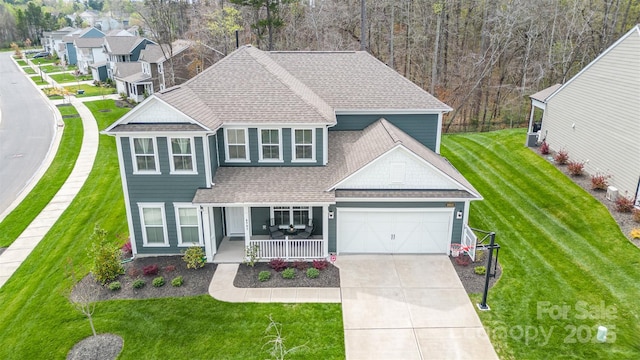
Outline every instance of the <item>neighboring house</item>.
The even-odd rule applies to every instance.
[[[148,64],[146,64],[139,62],[121,62],[116,65],[113,77],[116,84],[116,89],[118,94],[125,94],[127,98],[139,102],[143,100],[148,96],[154,93],[154,89]]]
[[[66,59],[66,63],[70,65],[76,65],[78,57],[76,48],[74,43],[76,39],[83,38],[102,38],[106,35],[99,30],[92,27],[88,27],[90,28],[78,29],[70,33],[63,37],[63,41],[65,44]]]
[[[102,63],[106,64],[107,56],[103,50],[103,38],[78,38],[74,40],[74,44],[76,51],[78,70],[83,74],[88,74],[90,70],[90,65],[97,63]]]
[[[188,246],[203,246],[210,262],[223,242],[240,237],[246,246],[258,246],[260,258],[323,258],[332,253],[398,253],[447,254],[452,243],[476,244],[467,225],[470,202],[481,199],[481,194],[440,154],[442,118],[451,108],[365,52],[265,52],[250,46],[243,46],[185,83],[154,94],[110,126],[103,132],[116,138],[128,224],[134,255],[178,254]]]
[[[75,28],[71,27],[65,27],[58,30],[51,31],[47,31],[43,32],[43,40],[44,50],[57,55],[59,59],[64,59],[66,54],[66,47],[64,46],[63,37],[76,30]]]
[[[187,50],[191,47],[191,42],[184,40],[178,40],[173,43],[171,49],[167,44],[159,45],[148,45],[145,49],[141,51],[139,61],[143,63],[143,72],[150,74],[153,84],[154,91],[160,91],[172,86],[181,84],[190,78],[188,65],[190,56]],[[173,73],[170,71],[173,67]]]
[[[106,36],[104,39],[104,50],[107,55],[107,77],[115,81],[114,75],[116,72],[116,67],[118,63],[129,62],[137,62],[141,51],[149,44],[155,44],[155,43],[145,38],[130,35],[128,36]]]
[[[540,132],[540,141],[544,140],[555,151],[566,150],[571,160],[585,163],[584,170],[592,175],[599,174],[610,175],[609,184],[617,190],[619,195],[632,198],[640,206],[639,186],[640,182],[640,25],[637,25],[607,49],[576,75],[553,92],[532,97],[532,102],[538,101],[538,107],[544,108]]]

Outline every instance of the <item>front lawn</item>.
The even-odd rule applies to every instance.
[[[59,60],[56,60],[52,58],[30,58],[31,62],[35,65],[39,65],[54,64],[54,63]]]
[[[264,359],[269,357],[262,345],[266,342],[264,331],[270,315],[283,325],[283,335],[288,346],[305,345],[303,349],[291,355],[288,359],[343,359],[345,355],[341,308],[340,304],[236,304],[220,302],[208,296],[143,300],[115,300],[98,303],[94,316],[97,332],[114,333],[124,337],[124,350],[118,359],[188,359],[199,358],[236,359]],[[88,321],[69,304],[65,292],[71,287],[64,274],[71,261],[76,269],[88,266],[87,248],[94,224],[98,223],[112,235],[126,232],[126,220],[114,138],[100,135],[100,146],[94,167],[86,183],[69,208],[25,262],[0,291],[0,331],[3,345],[0,349],[0,359],[39,359],[64,358],[72,345],[91,334]],[[102,130],[128,110],[115,107],[113,99],[88,103]],[[111,112],[99,112],[106,109]]]
[[[443,139],[443,153],[481,193],[486,200],[472,203],[470,226],[497,232],[496,240],[502,247],[498,256],[503,269],[502,277],[490,292],[488,300],[491,311],[480,313],[481,319],[500,357],[507,359],[623,359],[640,358],[640,350],[638,346],[640,305],[636,298],[640,292],[640,250],[628,241],[603,205],[561,173],[551,164],[524,146],[525,132],[508,130],[488,133],[449,135]],[[608,327],[607,343],[596,342],[597,326]],[[480,295],[473,295],[472,302],[480,302]]]
[[[44,79],[39,75],[35,75],[37,76],[32,76],[29,78],[37,84],[35,85],[47,85],[49,84],[46,80],[42,80]]]
[[[82,123],[80,117],[63,118],[65,125],[60,145],[52,163],[43,176],[33,189],[17,207],[0,222],[0,247],[9,247],[15,240],[48,203],[58,191],[71,172],[80,150],[83,133]],[[57,106],[63,116],[77,114],[76,109],[72,106]]]
[[[16,62],[19,66],[24,67],[24,66],[28,66],[29,65],[25,62],[27,61],[21,60],[16,60]]]
[[[68,83],[78,81],[82,81],[91,80],[93,79],[91,75],[79,75],[76,79],[76,76],[72,73],[62,73],[60,74],[55,74],[51,75],[52,79],[59,83]]]
[[[26,74],[30,74],[31,75],[36,74],[36,71],[34,70],[30,67],[23,67],[22,69],[24,70]]]
[[[46,73],[50,73],[61,72],[70,70],[68,67],[56,65],[48,64],[49,65],[44,65],[38,66],[42,71]]]
[[[85,84],[80,84],[82,85],[67,86],[63,88],[78,97],[102,96],[103,95],[116,94],[116,89],[111,87],[107,88],[108,87],[97,86]],[[84,94],[77,94],[77,90],[84,90]]]

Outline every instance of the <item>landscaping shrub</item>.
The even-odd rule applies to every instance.
[[[176,270],[176,266],[174,265],[167,265],[164,269],[165,272],[172,272]]]
[[[129,239],[127,239],[127,240],[123,245],[121,249],[122,252],[125,257],[129,257],[132,256],[132,247],[131,243]]]
[[[294,260],[292,267],[300,271],[304,271],[308,268],[308,264],[306,262],[299,260],[295,261]]]
[[[565,165],[568,163],[569,159],[568,152],[565,150],[559,150],[554,156],[554,160],[557,164],[561,165]]]
[[[640,223],[640,209],[634,207],[634,209],[632,211],[632,216],[634,221]]]
[[[124,269],[120,261],[121,255],[120,247],[107,241],[107,232],[96,225],[93,233],[91,237],[93,241],[92,246],[89,252],[89,257],[93,259],[93,263],[91,269],[92,274],[97,281],[104,285],[108,282],[115,280],[119,275],[124,274]]]
[[[324,270],[329,266],[329,262],[325,259],[321,259],[319,260],[313,260],[313,268],[317,269],[318,270]]]
[[[615,207],[616,211],[626,213],[630,213],[634,208],[634,200],[631,198],[623,196],[619,196],[616,200],[615,203]]]
[[[608,179],[612,176],[599,173],[597,173],[591,177],[591,186],[592,190],[606,190],[608,186]]]
[[[485,275],[486,273],[486,267],[484,266],[476,266],[474,269],[475,274],[481,275]]]
[[[132,283],[132,287],[136,289],[140,289],[144,287],[146,283],[145,281],[141,279],[137,279]]]
[[[583,175],[584,166],[584,162],[570,161],[569,161],[567,165],[568,165],[568,171],[570,175],[575,176],[579,176]]]
[[[254,246],[247,246],[245,249],[245,258],[243,261],[244,264],[253,268],[258,261],[259,259],[259,253],[260,247],[256,244],[252,245]]]
[[[635,228],[631,230],[630,235],[632,239],[640,239],[640,228]]]
[[[139,268],[133,267],[132,267],[127,270],[127,275],[132,278],[134,278],[139,276],[143,273],[142,272]]]
[[[550,149],[548,143],[545,142],[547,141],[543,141],[540,146],[539,150],[541,154],[546,155],[547,155],[550,153]]]
[[[153,265],[148,265],[143,268],[143,272],[145,276],[148,276],[157,275],[159,271],[158,266],[155,264],[151,264]]]
[[[108,286],[110,290],[115,291],[120,290],[121,288],[121,283],[119,281],[110,282]]]
[[[174,287],[179,287],[183,285],[184,281],[182,276],[179,276],[172,279],[171,284]]]
[[[279,272],[284,270],[287,266],[287,264],[283,259],[279,258],[274,258],[276,259],[271,259],[269,262],[269,267],[270,267],[276,271]]]
[[[264,282],[269,280],[271,276],[271,274],[270,272],[265,270],[266,271],[260,271],[260,273],[258,275],[258,279],[260,282]]]
[[[309,268],[306,272],[306,276],[309,278],[314,279],[318,277],[320,273],[320,272],[318,269],[314,268]]]
[[[155,287],[162,287],[165,283],[165,281],[163,277],[161,276],[153,279],[152,284]]]
[[[204,251],[201,247],[197,246],[193,246],[188,248],[184,253],[183,259],[186,263],[188,269],[196,269],[204,267],[205,263],[205,255]]]
[[[285,279],[291,279],[295,278],[295,269],[291,268],[286,268],[286,269],[282,271],[282,277]]]

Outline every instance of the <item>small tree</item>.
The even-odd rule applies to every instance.
[[[76,270],[70,257],[67,261],[68,275],[73,284],[70,290],[69,299],[73,306],[79,311],[86,316],[89,321],[93,336],[97,336],[92,317],[96,307],[96,302],[98,298],[98,294],[92,287],[85,284],[81,284],[77,279]]]
[[[95,279],[103,285],[114,280],[120,275],[124,273],[124,269],[121,263],[121,250],[118,245],[107,241],[107,231],[96,225],[93,233],[91,236],[92,242],[92,246],[89,252],[89,257],[93,259],[91,271]]]
[[[269,323],[265,331],[266,334],[265,337],[268,341],[262,347],[268,347],[269,354],[276,360],[284,360],[287,355],[301,349],[307,345],[296,346],[288,350],[284,343],[285,339],[282,335],[282,324],[278,323],[274,321],[271,315],[268,315]]]
[[[13,41],[10,45],[11,49],[14,51],[14,55],[20,57],[22,57],[22,53],[18,44],[14,42]]]

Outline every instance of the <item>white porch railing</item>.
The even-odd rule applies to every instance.
[[[279,239],[257,240],[249,240],[249,247],[258,246],[258,258],[265,260],[279,258],[286,260],[297,259],[319,259],[325,257],[324,250],[324,239]]]
[[[469,255],[472,260],[475,260],[477,237],[473,231],[466,224],[463,229],[464,235],[462,241],[462,249]]]

